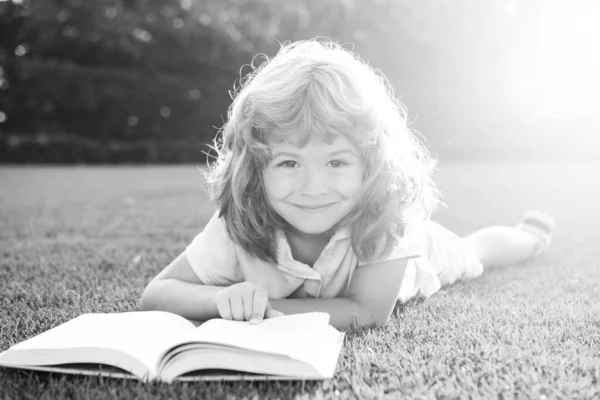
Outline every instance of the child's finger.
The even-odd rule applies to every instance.
[[[231,320],[233,319],[231,311],[231,308],[228,299],[225,299],[225,301],[221,300],[217,302],[217,306],[219,313],[220,317],[224,319]]]
[[[244,311],[244,321],[250,321],[252,317],[253,313],[254,301],[253,299],[255,290],[250,290],[250,291],[244,294],[242,298]]]
[[[285,314],[272,308],[272,306],[268,302],[265,312],[265,318],[271,318],[283,316]]]
[[[231,296],[230,299],[230,304],[232,316],[232,319],[236,321],[244,321],[244,307],[243,303],[242,296]]]
[[[250,324],[256,324],[260,323],[265,315],[265,311],[268,305],[268,293],[266,290],[257,288],[254,292],[253,299],[253,307],[252,314],[250,320]]]
[[[216,303],[219,314],[221,318],[229,320],[233,319],[231,312],[230,302],[229,301],[229,297],[226,292],[227,289],[224,289],[217,293],[215,299]]]

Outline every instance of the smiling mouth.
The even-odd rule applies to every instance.
[[[294,206],[306,211],[311,211],[309,212],[316,211],[320,211],[326,209],[335,204],[336,203],[329,203],[331,204],[327,204],[319,206],[306,206],[298,205],[294,204]]]

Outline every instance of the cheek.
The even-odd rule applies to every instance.
[[[281,174],[271,171],[267,170],[263,172],[263,179],[265,190],[266,195],[269,200],[275,200],[283,198],[287,196],[292,189],[291,187],[290,180]]]
[[[347,196],[353,196],[360,192],[362,188],[363,182],[363,175],[362,170],[355,170],[338,180],[338,191],[342,193]]]

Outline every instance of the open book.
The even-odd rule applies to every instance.
[[[146,381],[202,380],[223,379],[325,379],[333,376],[343,341],[344,335],[329,324],[329,314],[316,312],[265,319],[259,324],[219,319],[210,320],[197,327],[185,318],[172,313],[157,311],[85,314],[13,346],[0,354],[0,366],[15,368],[62,372],[67,373],[136,378]]]

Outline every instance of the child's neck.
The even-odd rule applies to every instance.
[[[329,242],[332,236],[332,233],[312,234],[308,234],[295,230],[290,230],[285,233],[294,259],[304,263],[312,267],[322,252]]]

